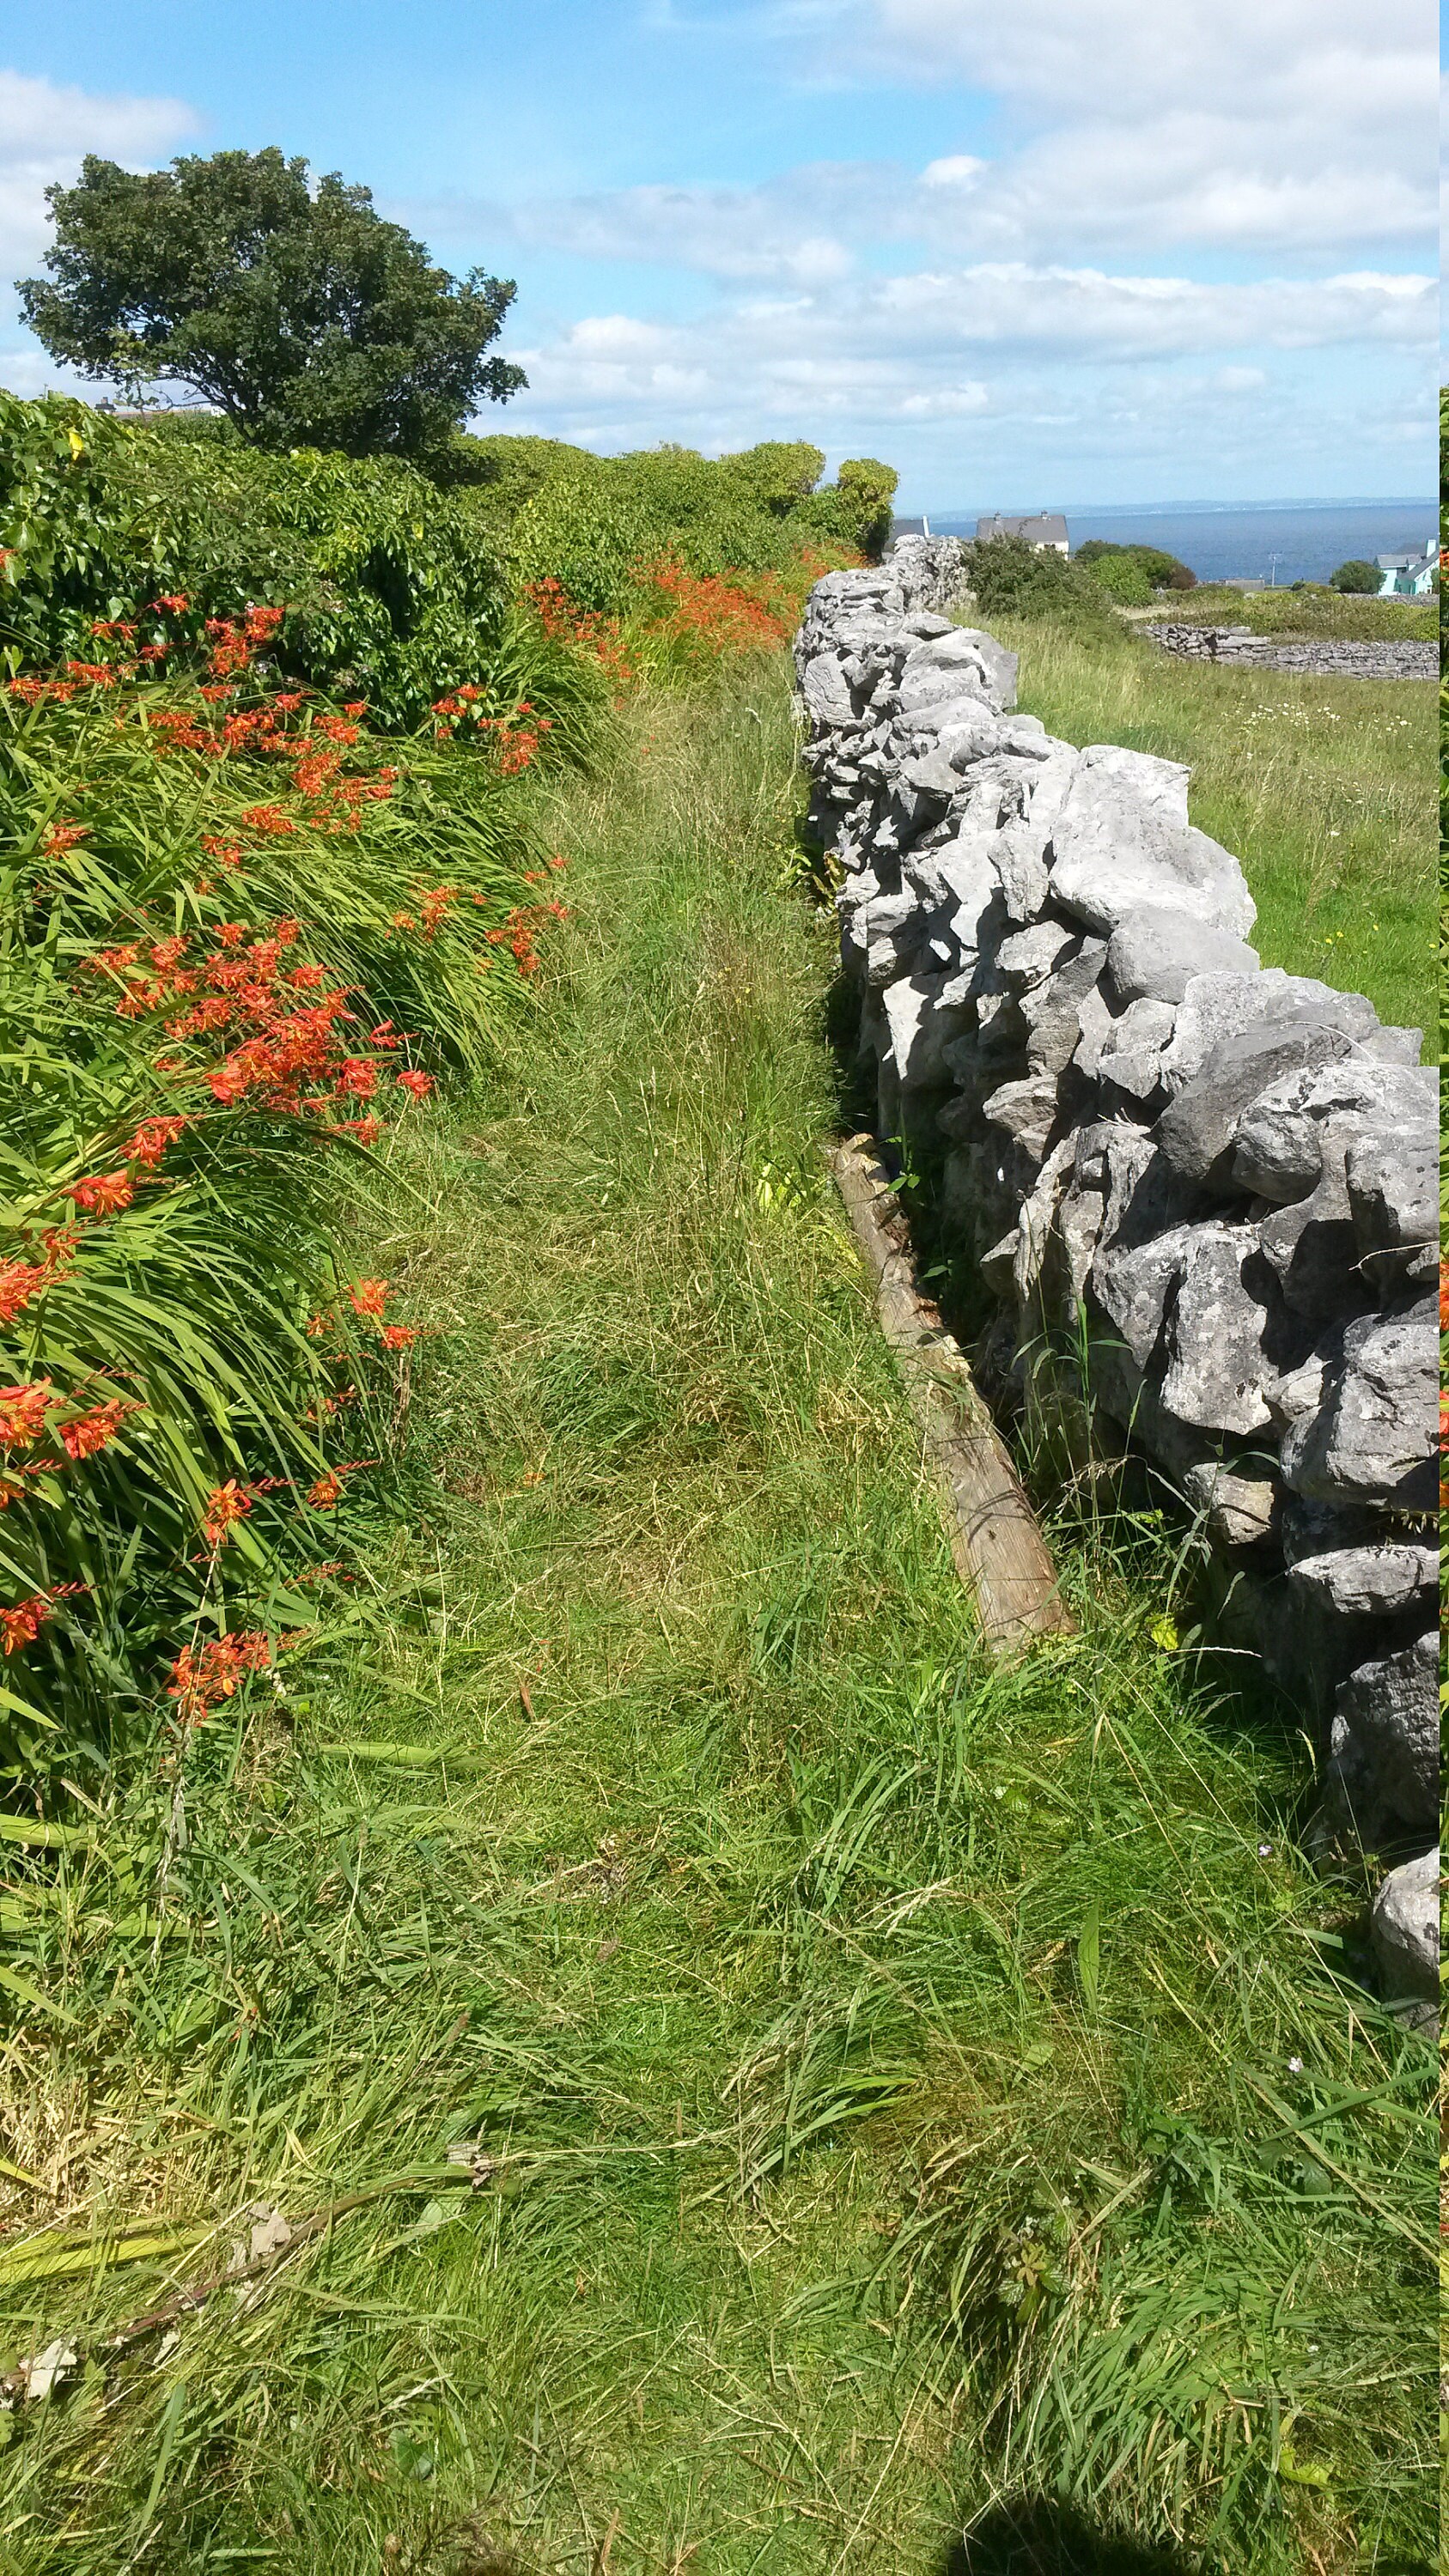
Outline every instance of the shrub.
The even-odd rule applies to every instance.
[[[280,670],[307,683],[367,698],[374,721],[415,727],[440,693],[475,682],[547,707],[577,737],[587,714],[587,679],[574,657],[560,657],[512,607],[503,546],[468,491],[444,495],[424,476],[390,459],[353,460],[306,451],[279,459],[249,449],[217,425],[130,426],[58,398],[32,405],[0,392],[0,638],[37,663],[86,656],[91,621],[123,615],[149,595],[184,593],[201,614],[225,615],[248,602],[289,604],[275,651]]]
[[[1099,558],[1091,564],[1091,576],[1110,597],[1123,606],[1148,605],[1156,594],[1144,566],[1130,554],[1113,552]]]
[[[1329,586],[1338,593],[1366,595],[1380,591],[1382,577],[1376,566],[1364,559],[1348,559],[1331,574]]]
[[[1037,550],[1018,536],[975,541],[966,547],[964,561],[966,576],[983,619],[1004,615],[1057,623],[1083,634],[1116,635],[1120,630],[1100,584],[1091,574],[1051,549]]]
[[[1123,544],[1097,539],[1088,539],[1078,548],[1073,560],[1082,565],[1090,565],[1112,594],[1133,605],[1107,576],[1103,568],[1111,562],[1135,564],[1140,570],[1150,591],[1163,589],[1186,591],[1196,587],[1197,576],[1186,564],[1163,550],[1140,544]]]

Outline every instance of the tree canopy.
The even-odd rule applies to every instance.
[[[179,157],[167,171],[139,174],[87,155],[77,184],[48,188],[56,238],[44,261],[51,275],[17,282],[25,317],[55,359],[133,390],[167,381],[185,384],[219,409],[255,445],[420,457],[442,448],[481,400],[503,400],[527,382],[520,368],[487,354],[513,301],[515,286],[474,268],[461,282],[430,262],[423,243],[374,211],[370,191],[328,173],[311,186],[307,162],[271,149]]]
[[[1329,587],[1340,593],[1355,594],[1378,593],[1383,577],[1374,564],[1364,559],[1349,559],[1340,565],[1330,576]]]

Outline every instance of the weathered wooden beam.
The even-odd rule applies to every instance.
[[[1022,1650],[1034,1635],[1074,1632],[1074,1623],[1061,1598],[1053,1561],[1010,1456],[972,1377],[964,1352],[917,1287],[909,1245],[893,1184],[868,1133],[829,1144],[827,1153],[857,1240],[876,1284],[877,1310],[942,1492],[953,1558],[978,1610],[984,1641],[1002,1658]]]

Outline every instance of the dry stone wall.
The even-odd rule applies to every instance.
[[[1277,640],[1258,636],[1246,627],[1198,626],[1180,622],[1147,623],[1139,630],[1164,650],[1178,656],[1241,667],[1282,669],[1320,677],[1434,680],[1439,676],[1439,647],[1433,640],[1387,639],[1377,642],[1329,639]]]
[[[1260,1654],[1320,1730],[1326,1823],[1396,1860],[1375,1914],[1375,1942],[1391,1989],[1428,1996],[1437,1975],[1437,1719],[1437,1082],[1414,1031],[1383,1027],[1367,999],[1261,965],[1250,943],[1255,909],[1237,859],[1190,824],[1185,767],[1107,744],[1077,750],[1015,710],[1016,659],[986,633],[943,614],[962,582],[959,542],[908,538],[878,568],[827,575],[812,592],[795,647],[815,836],[838,856],[842,959],[876,1088],[879,1135],[905,1141],[937,1178],[939,1219],[979,1266],[1018,1377],[1034,1383],[1042,1350],[1086,1351],[1085,1384],[1054,1361],[1050,1380],[1076,1421],[1106,1416],[1200,1516],[1214,1549],[1222,1630]]]

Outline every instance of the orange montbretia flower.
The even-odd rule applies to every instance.
[[[358,1281],[347,1292],[354,1311],[360,1318],[383,1318],[391,1284],[385,1280],[366,1278]]]
[[[231,1479],[208,1494],[203,1529],[207,1542],[214,1550],[226,1543],[232,1529],[252,1508],[251,1498],[235,1479]]]
[[[42,1625],[54,1617],[56,1605],[65,1598],[86,1593],[91,1588],[82,1582],[68,1582],[36,1594],[11,1608],[0,1608],[0,1630],[3,1634],[3,1652],[7,1658],[34,1641]]]
[[[54,1400],[53,1380],[46,1378],[31,1384],[20,1384],[0,1390],[0,1447],[9,1450],[31,1448],[44,1432],[46,1414]]]
[[[128,1414],[140,1409],[136,1402],[113,1398],[60,1427],[59,1438],[71,1460],[78,1463],[102,1450],[114,1439]]]
[[[88,1177],[68,1186],[64,1194],[74,1201],[78,1209],[90,1214],[104,1215],[118,1212],[130,1204],[134,1196],[134,1187],[128,1175],[123,1172]]]
[[[199,1650],[184,1646],[173,1665],[167,1694],[178,1702],[180,1716],[188,1723],[199,1723],[218,1702],[232,1697],[248,1673],[269,1669],[273,1660],[272,1644],[264,1632],[235,1632],[205,1642]]]

